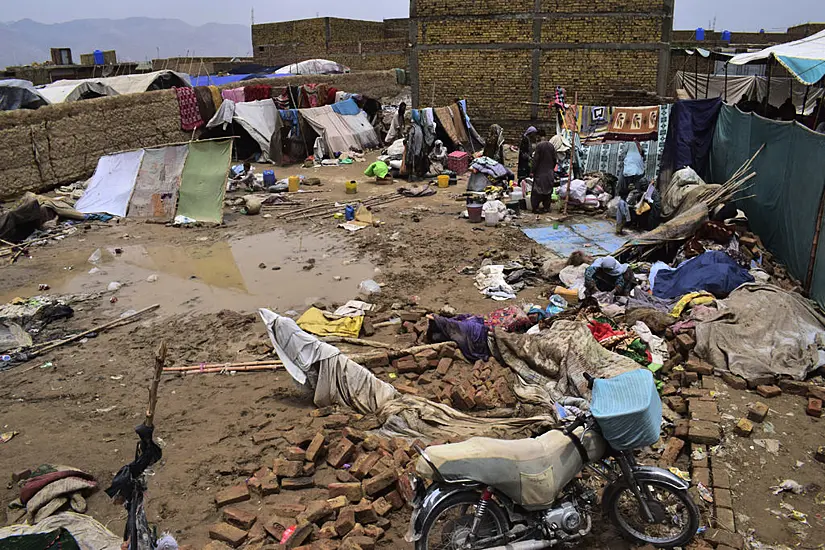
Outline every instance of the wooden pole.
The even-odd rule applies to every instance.
[[[821,196],[816,221],[815,232],[812,244],[807,275],[805,283],[805,290],[810,293],[813,282],[814,270],[816,264],[819,240],[823,221],[823,215],[825,215],[825,189],[824,187]]]
[[[727,62],[725,65],[725,72],[724,97],[724,101],[727,102],[728,98],[728,71],[729,65]]]
[[[156,406],[158,398],[158,389],[162,374],[165,365],[167,353],[167,345],[165,340],[162,340],[160,345],[155,354],[155,358],[154,373],[149,392],[149,405],[147,409],[144,425],[151,428],[153,426]]]
[[[569,169],[563,216],[567,216],[568,212],[569,199],[571,190],[571,185],[574,174],[574,161],[575,139],[577,128],[577,113],[578,93],[575,91],[574,100],[574,127],[570,129],[571,133],[571,143],[569,161]]]

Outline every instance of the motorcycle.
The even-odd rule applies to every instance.
[[[512,441],[473,437],[465,442],[417,449],[420,455],[415,472],[402,479],[401,490],[414,506],[406,541],[415,543],[415,550],[538,550],[581,540],[590,533],[597,504],[597,480],[607,483],[601,498],[603,511],[625,538],[640,545],[649,544],[659,548],[686,547],[699,529],[699,509],[688,493],[689,484],[667,470],[637,464],[632,450],[653,444],[659,438],[662,410],[651,372],[643,369],[603,381],[584,375],[593,390],[590,411],[579,411],[564,428],[553,430],[536,438]]]

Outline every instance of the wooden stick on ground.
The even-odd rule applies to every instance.
[[[167,345],[165,340],[162,340],[158,349],[155,353],[155,360],[153,377],[149,392],[149,405],[147,409],[144,425],[148,427],[153,427],[156,406],[158,398],[158,389],[162,374],[165,365],[167,353]]]
[[[176,367],[166,367],[163,371],[168,373],[175,372],[183,372],[195,370],[218,368],[232,369],[239,367],[270,365],[280,365],[283,363],[279,360],[275,359],[273,360],[267,360],[247,362],[229,363],[217,363]]]
[[[132,322],[138,318],[142,314],[159,308],[160,304],[155,304],[139,311],[123,319],[118,319],[93,328],[47,346],[41,349],[33,351],[28,357],[32,358],[36,357],[46,352],[69,343],[76,341],[92,333],[101,332],[107,329]]]
[[[322,339],[322,341],[332,344],[339,343],[344,343],[348,344],[387,349],[394,349],[394,346],[381,342],[363,339],[346,337],[327,337]]]

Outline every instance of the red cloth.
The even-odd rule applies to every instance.
[[[497,310],[485,316],[484,321],[485,326],[492,331],[495,327],[499,327],[508,332],[522,332],[530,327],[533,323],[524,311],[517,307],[513,306]]]
[[[615,331],[609,324],[595,321],[591,321],[588,325],[588,327],[597,341],[601,342],[609,338],[626,335],[626,333],[624,332]]]
[[[244,89],[245,100],[248,101],[271,99],[272,93],[272,87],[267,85],[254,85],[252,86],[245,86]]]
[[[339,89],[333,88],[335,87],[331,87],[328,89],[327,96],[327,105],[332,105],[336,103],[336,98],[338,90]]]
[[[197,96],[194,88],[177,88],[176,86],[175,90],[179,104],[181,124],[182,131],[190,131],[200,127],[205,124],[201,116],[197,100]]]
[[[64,470],[42,475],[31,479],[26,482],[21,489],[20,495],[21,503],[25,505],[29,500],[37,494],[42,488],[51,483],[58,480],[70,477],[77,477],[90,480],[94,480],[93,476],[87,473],[77,470]]]

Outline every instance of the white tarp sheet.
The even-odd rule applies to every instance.
[[[75,209],[82,213],[107,213],[114,216],[125,217],[145,150],[141,150],[100,157],[95,173],[89,181],[85,192],[75,205]]]
[[[318,134],[323,138],[329,152],[348,152],[352,149],[364,150],[378,146],[378,139],[374,129],[369,124],[366,114],[362,111],[357,115],[339,115],[329,106],[301,109],[299,112]]]
[[[70,81],[71,83],[59,86],[48,86],[39,89],[40,94],[53,104],[78,101],[85,95],[90,94],[94,94],[99,97],[104,96],[112,96],[119,95],[118,92],[111,87],[100,82],[86,81]]]
[[[819,82],[825,74],[825,30],[816,34],[799,40],[773,46],[757,52],[740,54],[733,57],[729,62],[734,65],[741,65],[766,60],[772,56],[803,84],[813,85]]]
[[[240,124],[260,146],[261,152],[260,162],[269,162],[270,143],[275,130],[276,117],[280,116],[277,107],[272,99],[236,103],[234,110],[234,120]]]
[[[95,78],[76,81],[70,80],[61,80],[45,86],[45,89],[56,87],[62,87],[82,82],[98,82],[111,87],[120,95],[146,92],[157,79],[165,75],[176,75],[180,80],[178,87],[190,87],[190,79],[189,75],[173,71],[165,70],[167,71],[156,71],[151,73],[101,78]]]
[[[340,74],[350,72],[349,68],[333,61],[322,59],[313,59],[285,66],[277,70],[274,74],[279,75],[297,75],[320,74]]]
[[[122,538],[109,531],[106,527],[88,515],[71,512],[64,512],[52,516],[34,525],[22,524],[11,525],[0,529],[0,541],[10,537],[51,532],[60,528],[65,528],[75,539],[81,550],[120,550],[122,543]]]
[[[725,92],[725,75],[705,75],[692,73],[688,71],[678,71],[676,77],[677,88],[685,90],[691,99],[699,99],[721,97],[731,104],[736,104],[745,94],[751,100],[761,101],[767,93],[768,89],[767,77],[758,76],[727,76],[727,96]],[[794,78],[771,78],[769,104],[779,107],[791,94],[798,113],[806,97],[806,87],[798,83]],[[819,98],[825,96],[825,90],[812,88],[808,92],[804,115],[812,114]]]

